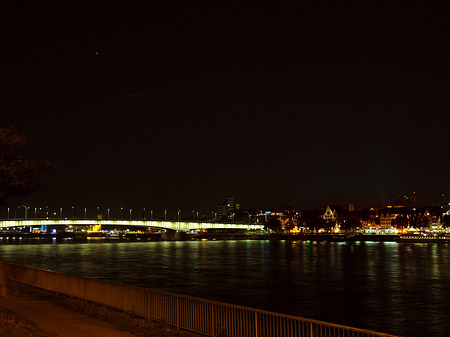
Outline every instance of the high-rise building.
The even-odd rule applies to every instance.
[[[236,207],[235,198],[225,198],[222,203],[222,204],[218,206],[218,215],[220,219],[232,219],[232,217],[236,210]]]

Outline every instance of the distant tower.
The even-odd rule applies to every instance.
[[[355,210],[355,205],[353,204],[349,204],[348,208],[349,212],[354,212]]]
[[[231,219],[233,215],[233,214],[237,208],[236,207],[235,198],[227,198],[223,200],[222,204],[218,206],[218,214],[219,218],[224,219]]]

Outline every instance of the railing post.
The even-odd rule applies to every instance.
[[[124,286],[122,286],[123,290],[123,312],[126,313],[126,287]]]
[[[176,328],[177,326],[177,331],[179,331],[179,298],[177,295],[176,300],[176,305],[177,311],[176,315],[177,315],[176,319],[177,323]]]
[[[255,337],[258,337],[258,325],[257,312],[255,312]]]
[[[211,306],[211,313],[212,329],[212,336],[213,336],[217,335],[215,333],[215,319],[214,304],[210,304]]]
[[[310,337],[314,337],[313,324],[313,322],[310,322]]]
[[[150,292],[151,291],[147,290],[147,311],[148,321],[150,321]]]

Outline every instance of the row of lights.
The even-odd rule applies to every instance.
[[[25,210],[25,219],[28,218],[28,210],[31,210],[31,207],[21,206],[18,206],[19,212],[20,214],[20,208],[23,207]],[[192,211],[192,221],[195,221],[195,216],[198,222],[199,220],[199,212]],[[40,207],[34,207],[34,218],[37,218],[37,212],[40,212],[44,209]],[[61,207],[59,211],[59,216],[62,220],[63,216],[63,208]],[[180,222],[181,210],[177,210],[177,220]],[[132,220],[132,214],[133,210],[131,207],[129,210],[129,219]],[[87,207],[84,207],[84,218],[87,219]],[[164,209],[164,220],[167,221],[167,209]],[[47,205],[45,208],[46,209],[45,214],[47,218],[49,214],[49,209]],[[7,209],[8,219],[10,219],[10,215],[11,209],[9,206]],[[107,218],[110,219],[110,213],[111,209],[109,207],[107,210]],[[150,211],[150,219],[153,220],[153,214],[154,212],[152,208]],[[124,208],[120,206],[121,212],[121,217],[123,221],[123,212]],[[72,206],[73,217],[75,218],[75,206]],[[96,206],[97,214],[100,215],[100,207]],[[215,219],[217,219],[217,213],[211,212]],[[144,216],[146,212],[146,208],[143,208]],[[56,216],[58,214],[55,212],[53,212],[53,216]]]

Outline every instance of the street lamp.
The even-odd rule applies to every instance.
[[[177,213],[178,221],[180,221],[180,214],[181,210],[178,210],[178,215]]]
[[[37,217],[37,207],[34,208],[35,220]]]
[[[166,222],[167,220],[167,209],[165,209],[164,214],[164,218]]]
[[[85,206],[84,211],[84,217],[86,220],[87,216],[87,209]]]
[[[152,209],[150,215],[151,213],[151,220],[153,220],[153,211]]]
[[[75,206],[72,206],[73,214],[73,218],[75,218]]]
[[[119,208],[121,209],[121,220],[123,220],[123,207]]]
[[[199,221],[199,212],[198,211],[196,212],[197,222]]]
[[[194,223],[195,219],[195,213],[193,209],[192,211],[192,220]]]
[[[62,215],[63,209],[61,206],[60,211],[60,219],[62,219]]]
[[[110,208],[108,208],[107,211],[107,216],[109,220],[110,217]]]
[[[131,220],[132,214],[132,209],[130,208],[129,212],[130,216],[130,220]]]
[[[9,207],[7,208],[8,212],[8,221],[10,217],[10,208]]]

